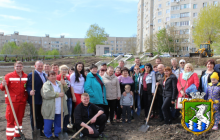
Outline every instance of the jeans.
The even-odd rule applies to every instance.
[[[70,118],[72,114],[72,98],[68,98],[67,101],[67,105],[68,109],[69,117]]]
[[[129,106],[124,106],[123,104],[122,113],[122,120],[124,123],[126,116],[126,112],[127,114],[127,118],[129,123],[131,120],[131,107]]]
[[[171,103],[171,97],[163,97],[163,103],[162,108],[164,119],[166,124],[171,124],[172,122],[172,118],[170,109]]]
[[[139,94],[135,94],[134,96],[135,100],[135,103],[137,103],[137,114],[139,117],[141,110],[140,97],[140,95]]]
[[[143,91],[143,96],[142,94],[144,104],[145,114],[145,118],[149,117],[148,116],[149,110],[151,105],[152,97],[152,93],[148,93],[147,91]]]

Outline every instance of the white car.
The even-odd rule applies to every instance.
[[[113,55],[110,53],[105,53],[107,54],[103,54],[102,56],[107,57],[111,57]]]
[[[126,53],[128,54],[124,55],[124,57],[129,57],[134,55],[130,53]]]
[[[169,54],[162,54],[164,55],[160,55],[160,57],[171,57],[171,55]]]

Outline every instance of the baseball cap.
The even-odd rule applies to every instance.
[[[183,59],[182,58],[179,62],[179,64],[183,62],[185,63],[187,62]]]

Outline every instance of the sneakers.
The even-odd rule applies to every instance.
[[[218,126],[213,126],[212,130],[218,130]]]
[[[84,137],[83,133],[81,131],[79,137],[82,138]]]

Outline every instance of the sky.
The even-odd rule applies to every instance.
[[[44,36],[49,33],[50,37],[60,37],[60,35],[65,35],[65,38],[84,38],[88,29],[91,24],[97,24],[101,27],[105,28],[106,33],[107,33],[112,37],[131,37],[137,33],[137,5],[139,0],[0,0],[0,32],[4,32],[5,35],[14,33],[14,31],[18,31],[20,35],[40,36]]]

